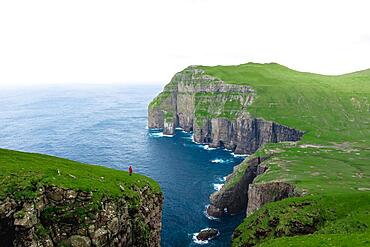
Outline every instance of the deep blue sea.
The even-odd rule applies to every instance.
[[[101,86],[82,85],[78,86],[47,86],[17,89],[0,89],[0,147],[4,148],[41,153],[63,157],[82,162],[100,165],[126,171],[129,165],[133,165],[134,171],[148,176],[158,181],[164,193],[164,203],[162,233],[162,247],[199,246],[193,239],[193,234],[207,227],[214,227],[220,230],[221,235],[204,246],[229,246],[233,229],[242,221],[243,215],[225,217],[221,220],[209,220],[204,213],[205,208],[209,201],[208,197],[232,170],[234,165],[239,164],[244,158],[234,157],[232,153],[221,149],[209,150],[206,146],[192,143],[191,133],[184,133],[179,129],[174,137],[167,137],[158,132],[147,130],[147,105],[161,90],[163,86],[133,86],[107,85]]]

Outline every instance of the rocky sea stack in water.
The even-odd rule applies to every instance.
[[[0,167],[3,172],[0,175],[2,186],[0,190],[0,246],[35,247],[70,246],[74,247],[105,246],[148,246],[159,247],[162,213],[162,195],[157,184],[148,178],[136,174],[130,176],[125,172],[112,170],[104,167],[92,166],[44,155],[24,153],[0,149]]]
[[[211,240],[218,236],[219,235],[219,231],[217,229],[211,228],[207,228],[202,230],[196,235],[196,239],[200,241],[206,241]]]

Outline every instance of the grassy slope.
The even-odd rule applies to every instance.
[[[126,197],[133,207],[138,202],[139,194],[137,189],[148,185],[155,193],[160,193],[159,185],[151,179],[135,173],[130,177],[127,172],[115,170],[99,166],[84,164],[64,159],[46,155],[13,151],[4,149],[0,149],[0,200],[10,195],[18,199],[32,199],[36,194],[37,188],[41,186],[50,186],[54,185],[66,189],[68,188],[78,190],[93,192],[93,198],[98,204],[104,195],[115,198],[120,197]],[[124,187],[124,191],[120,190],[120,185]]]
[[[249,63],[237,66],[228,66],[202,67],[208,74],[220,78],[227,83],[251,85],[256,91],[258,96],[248,110],[254,117],[259,117],[302,130],[306,132],[299,145],[269,144],[260,152],[278,151],[277,155],[268,161],[269,171],[257,178],[256,182],[263,182],[275,180],[283,180],[293,182],[300,189],[317,196],[317,200],[339,193],[344,196],[336,202],[346,206],[351,197],[356,198],[359,193],[365,195],[370,202],[370,149],[369,145],[370,135],[370,116],[369,112],[370,84],[370,70],[337,76],[327,76],[308,73],[298,72],[277,64],[257,64]],[[308,237],[296,237],[291,241],[304,241],[311,237],[313,241],[325,241],[327,236],[318,236]],[[285,245],[291,240],[285,238],[276,242],[276,246]],[[321,205],[329,210],[332,205],[326,203]],[[370,206],[364,208],[362,213],[369,213]],[[370,219],[366,218],[365,224],[370,228]],[[320,147],[305,147],[301,144],[315,145]],[[243,224],[238,228],[243,229]],[[304,242],[309,245],[309,241]]]

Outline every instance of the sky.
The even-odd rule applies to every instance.
[[[65,0],[61,1],[47,0],[0,0],[0,87],[8,85],[60,84],[86,83],[90,84],[111,83],[167,83],[175,73],[190,65],[228,65],[255,62],[265,63],[276,62],[297,70],[328,74],[340,74],[370,68],[370,2],[366,0],[333,1],[329,0],[253,0],[119,0]]]

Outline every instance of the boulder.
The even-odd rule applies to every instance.
[[[219,218],[223,216],[224,214],[224,210],[218,208],[213,205],[209,205],[207,208],[207,213],[209,216]]]
[[[213,239],[219,235],[219,231],[217,229],[211,228],[207,228],[202,230],[196,235],[197,240],[204,241]]]

